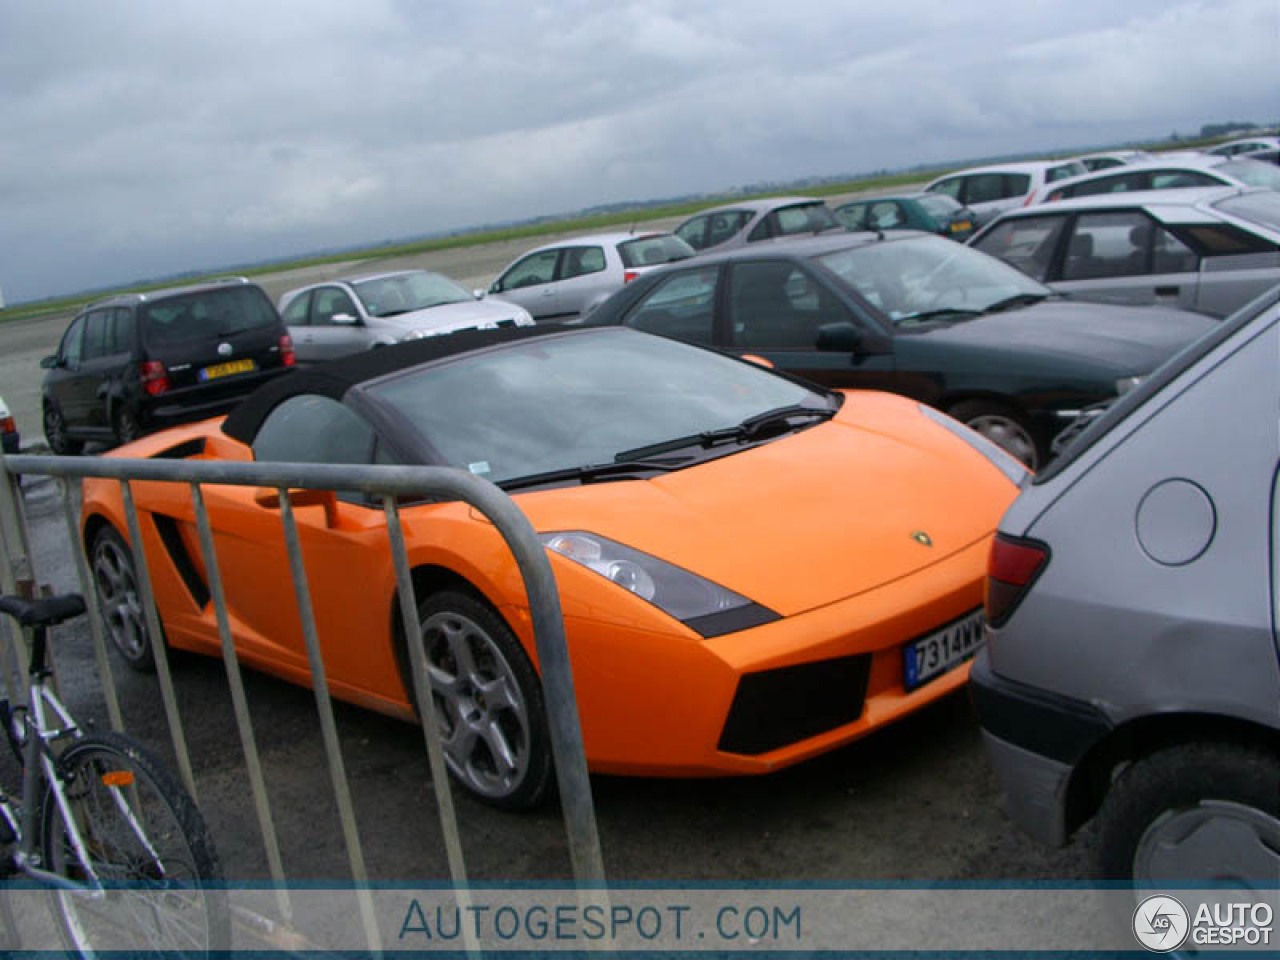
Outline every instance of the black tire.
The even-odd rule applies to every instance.
[[[1161,878],[1182,883],[1199,880],[1273,886],[1280,871],[1280,757],[1262,748],[1218,742],[1195,742],[1158,750],[1131,763],[1113,783],[1099,811],[1096,862],[1099,877],[1154,889]]]
[[[53,402],[46,402],[43,409],[43,423],[45,436],[51,450],[55,455],[64,456],[71,456],[81,454],[84,445],[83,441],[70,438],[67,434],[66,427],[66,422],[59,408]]]
[[[113,431],[118,444],[122,445],[138,439],[143,435],[142,427],[135,411],[123,404],[118,406],[113,415],[112,420]]]
[[[63,890],[50,893],[54,918],[70,950],[86,956],[109,950],[130,952],[177,951],[188,957],[230,949],[229,912],[218,855],[201,815],[184,789],[152,753],[122,734],[107,732],[85,737],[68,748],[58,760],[59,778],[93,870],[107,893],[98,901]],[[41,844],[47,869],[81,884],[90,881],[85,866],[72,845],[64,814],[52,788],[47,788],[41,816]],[[114,786],[105,783],[110,775],[123,782]]]
[[[155,667],[136,566],[129,545],[112,527],[103,527],[94,537],[89,549],[89,562],[105,627],[115,649],[132,669],[145,673],[153,672]]]
[[[477,799],[503,809],[528,809],[546,800],[553,782],[550,741],[540,680],[525,652],[505,621],[488,604],[467,592],[448,590],[430,596],[421,604],[419,612],[436,716],[440,724],[447,766],[455,781]]]
[[[1046,453],[1041,439],[1037,437],[1024,415],[1013,407],[996,401],[980,400],[970,400],[957,403],[947,409],[947,413],[996,444],[1034,471],[1046,460]]]

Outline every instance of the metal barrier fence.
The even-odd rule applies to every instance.
[[[226,606],[212,530],[201,486],[232,485],[276,488],[292,581],[308,655],[321,731],[353,881],[359,892],[368,879],[335,723],[294,511],[296,490],[351,490],[381,499],[418,705],[432,702],[416,598],[397,499],[400,495],[466,502],[490,520],[509,546],[523,579],[529,603],[558,787],[574,879],[579,888],[602,896],[605,879],[558,593],[546,552],[525,516],[507,495],[491,483],[463,471],[436,467],[358,466],[0,455],[0,535],[4,561],[0,568],[0,591],[31,595],[38,582],[19,478],[25,475],[55,477],[62,486],[62,506],[81,590],[89,602],[89,627],[111,726],[121,730],[123,719],[107,659],[106,633],[81,537],[77,507],[68,481],[91,477],[119,481],[162,700],[181,777],[194,798],[199,799],[152,589],[131,481],[180,483],[189,486],[236,720],[268,866],[277,891],[277,907],[286,926],[293,916],[275,827]],[[436,713],[422,708],[420,715],[452,882],[464,907],[467,873]],[[20,650],[21,633],[11,625],[11,645],[0,644],[0,665],[15,700],[13,654]],[[381,950],[370,899],[365,895],[359,908],[371,950]]]

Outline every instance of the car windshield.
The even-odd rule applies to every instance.
[[[619,454],[710,431],[725,430],[766,411],[800,406],[829,411],[831,397],[748,363],[707,350],[623,328],[606,328],[512,342],[497,348],[402,372],[362,389],[423,439],[444,462],[496,482],[596,464],[612,464]]]
[[[1218,171],[1250,186],[1280,191],[1280,168],[1254,159],[1242,158],[1228,161],[1217,166]]]
[[[664,264],[690,258],[697,252],[686,242],[677,236],[668,234],[638,238],[622,242],[617,246],[624,265],[629,268]]]
[[[143,306],[140,310],[145,338],[148,343],[154,345],[220,337],[255,328],[269,328],[280,324],[279,315],[263,291],[257,287],[236,285],[166,298]]]
[[[1280,193],[1272,191],[1259,191],[1229,197],[1218,201],[1212,205],[1218,210],[1270,229],[1280,232]]]
[[[474,296],[451,279],[441,275],[424,271],[386,276],[351,283],[352,288],[360,299],[367,314],[376,317],[388,317],[442,305],[470,301]]]
[[[1053,291],[1000,260],[942,237],[922,236],[863,244],[817,257],[817,261],[835,273],[897,323],[954,312],[958,315],[981,313],[1015,298],[1044,298]]]

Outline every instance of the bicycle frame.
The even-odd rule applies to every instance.
[[[93,867],[79,827],[73,815],[57,766],[57,758],[50,744],[65,738],[80,739],[83,735],[70,713],[45,682],[47,672],[42,668],[33,668],[29,694],[29,706],[23,719],[23,796],[20,823],[7,796],[0,791],[0,809],[18,839],[18,849],[14,857],[14,865],[23,875],[55,887],[97,899],[105,897],[105,888]],[[40,832],[40,788],[47,783],[59,808],[78,862],[90,879],[90,883],[78,883],[46,869],[36,845]],[[123,816],[138,839],[162,870],[160,859],[143,832],[119,786],[111,786],[110,791]],[[49,711],[55,716],[58,725],[51,729],[49,725]],[[5,732],[10,738],[14,736],[10,717],[10,728]]]

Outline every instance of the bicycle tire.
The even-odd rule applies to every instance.
[[[54,918],[67,946],[78,955],[95,955],[103,951],[159,952],[196,956],[230,949],[230,923],[225,888],[216,850],[203,819],[186,790],[154,754],[124,734],[105,732],[82,737],[60,755],[57,764],[60,780],[93,869],[105,889],[105,896],[96,901],[76,892],[55,889],[50,896]],[[86,880],[85,868],[70,840],[63,813],[51,786],[46,788],[41,819],[41,842],[46,869],[79,883]]]

